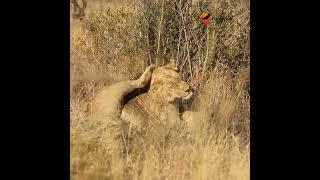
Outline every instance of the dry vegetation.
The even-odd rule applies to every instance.
[[[144,0],[126,1],[88,0],[84,20],[75,20],[71,18],[71,54],[71,89],[70,106],[71,120],[70,124],[71,152],[71,179],[242,179],[249,179],[250,165],[250,128],[249,63],[250,54],[249,47],[249,0],[216,0],[212,1],[170,0]],[[196,110],[200,112],[193,125],[197,131],[190,133],[184,129],[161,127],[149,131],[147,135],[133,140],[124,140],[124,145],[120,146],[118,142],[111,138],[104,135],[105,129],[102,122],[86,118],[85,110],[86,105],[100,88],[121,80],[138,78],[150,63],[160,65],[165,63],[174,58],[179,68],[182,76],[195,90],[197,95],[191,104],[180,104],[186,109]],[[203,11],[209,11],[213,17],[212,22],[206,26],[197,25],[197,16]]]

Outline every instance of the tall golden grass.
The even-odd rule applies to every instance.
[[[71,43],[70,58],[71,68],[70,127],[71,169],[70,174],[72,179],[242,179],[250,179],[250,135],[249,56],[249,0],[213,1],[161,1],[128,1],[124,0],[120,3],[115,1],[95,1],[87,2],[86,15],[82,21],[71,19],[71,32],[70,37]],[[111,137],[104,136],[104,131],[109,131],[103,127],[103,121],[88,119],[85,113],[86,105],[94,96],[99,89],[118,81],[137,78],[150,63],[166,63],[169,59],[175,59],[183,77],[196,91],[196,96],[191,104],[182,104],[185,109],[199,111],[192,124],[195,130],[191,132],[181,127],[176,128],[162,127],[152,129],[144,136],[137,136],[133,139],[128,139],[121,145]],[[213,21],[202,33],[194,29],[194,19],[199,12],[207,9],[213,16]],[[175,13],[179,14],[178,18]]]

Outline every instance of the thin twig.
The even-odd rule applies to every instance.
[[[158,58],[160,46],[160,42],[162,25],[163,18],[164,12],[163,14],[164,10],[164,0],[162,0],[161,10],[161,14],[160,21],[158,27],[158,40],[157,45],[156,60],[156,67],[158,64]]]

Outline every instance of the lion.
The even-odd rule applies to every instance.
[[[190,111],[183,112],[183,114],[179,113],[179,100],[188,100],[194,95],[191,87],[186,82],[182,80],[178,72],[175,63],[170,63],[160,67],[155,67],[154,65],[150,65],[144,72],[139,79],[119,82],[100,90],[92,102],[88,104],[87,112],[90,114],[95,116],[95,119],[102,118],[104,122],[107,121],[112,124],[117,124],[117,126],[122,123],[129,124],[130,128],[134,128],[137,130],[141,130],[146,127],[150,127],[149,125],[156,127],[160,125],[173,125],[176,123],[183,123],[187,124],[194,112]],[[138,89],[144,88],[149,86],[145,93],[139,94],[128,100],[126,100],[126,96]]]

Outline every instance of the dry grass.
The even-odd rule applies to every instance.
[[[237,1],[226,1],[218,0],[213,2],[179,1],[120,1],[88,1],[85,17],[83,21],[71,19],[71,91],[70,104],[71,122],[70,126],[71,150],[71,179],[242,179],[250,179],[250,134],[249,57],[249,1],[245,0]],[[184,108],[199,111],[193,124],[195,131],[189,132],[181,127],[162,127],[150,129],[146,135],[124,140],[125,143],[121,143],[113,138],[105,135],[104,121],[88,119],[85,113],[86,104],[100,88],[121,80],[137,78],[150,63],[166,63],[170,58],[175,59],[181,71],[183,78],[196,89],[197,95],[192,104],[184,104]],[[194,29],[195,24],[193,19],[202,10],[209,10],[215,19],[208,27],[200,31]]]

